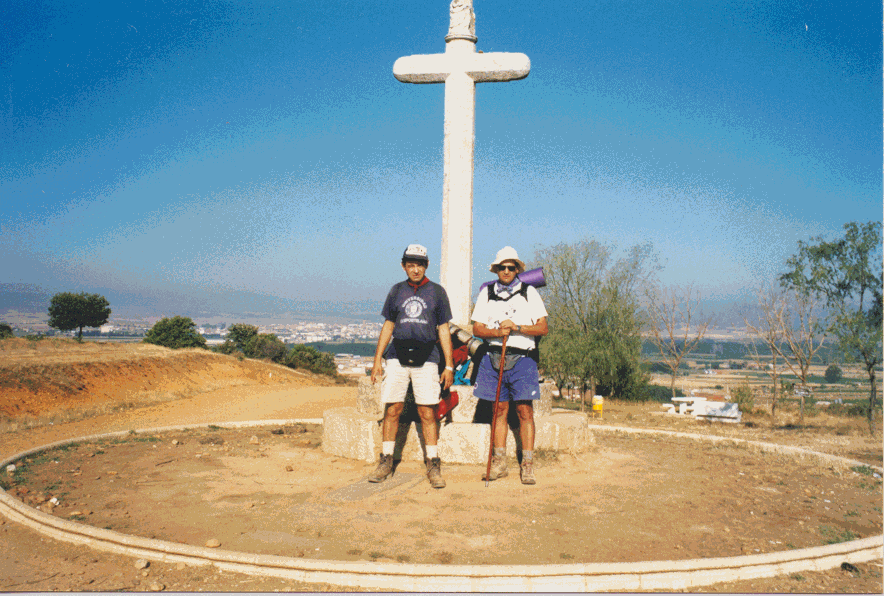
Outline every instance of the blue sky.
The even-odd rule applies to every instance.
[[[430,279],[437,279],[441,240],[443,85],[407,85],[394,80],[391,67],[399,56],[444,52],[448,1],[326,2],[86,2],[11,0],[0,17],[0,255],[1,310],[20,305],[19,295],[38,296],[69,290],[104,293],[117,313],[249,316],[335,310],[376,317],[388,286],[404,277],[397,263],[406,244],[419,241],[431,251]],[[520,82],[480,84],[477,89],[473,287],[490,278],[486,267],[500,246],[512,244],[527,261],[538,247],[591,238],[623,247],[651,241],[661,258],[664,283],[696,283],[713,303],[742,300],[763,281],[773,278],[803,238],[838,235],[845,222],[879,220],[882,215],[882,8],[880,2],[743,1],[591,2],[474,0],[479,50],[527,53],[532,73]]]

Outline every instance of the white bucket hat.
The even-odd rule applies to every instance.
[[[495,259],[490,266],[489,270],[494,273],[497,273],[497,267],[503,262],[509,260],[514,261],[519,267],[521,272],[525,271],[525,263],[518,258],[517,252],[514,248],[507,246],[498,251]]]

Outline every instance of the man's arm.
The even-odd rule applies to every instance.
[[[451,333],[447,322],[438,326],[437,329],[439,340],[442,350],[446,367],[440,378],[443,390],[448,390],[453,383],[454,374],[453,369],[453,351],[451,337]]]
[[[377,379],[382,375],[382,362],[383,354],[392,338],[393,331],[395,327],[395,323],[387,319],[383,325],[381,330],[376,349],[371,376],[372,384],[376,383]]]
[[[473,335],[480,338],[487,339],[504,337],[509,335],[514,326],[503,326],[506,322],[505,320],[497,330],[489,327],[485,324],[474,320],[473,331]]]
[[[498,329],[493,329],[480,322],[474,322],[473,331],[473,335],[484,339],[508,336],[512,333],[517,333],[528,336],[542,336],[548,334],[548,328],[547,317],[541,317],[535,324],[518,326],[509,319],[502,321]]]
[[[543,336],[548,334],[548,328],[547,317],[541,317],[535,324],[531,325],[516,326],[515,332],[525,335],[532,336]]]

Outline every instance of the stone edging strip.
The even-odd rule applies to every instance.
[[[875,536],[838,544],[757,555],[691,560],[549,565],[505,566],[412,564],[309,560],[272,555],[260,555],[193,546],[131,536],[62,519],[27,506],[0,490],[0,513],[46,536],[104,551],[163,562],[182,562],[192,565],[212,565],[223,570],[261,576],[279,577],[305,582],[318,582],[355,587],[410,591],[574,592],[676,590],[724,582],[782,575],[803,571],[821,571],[839,566],[844,562],[856,563],[882,559],[884,536]],[[747,440],[659,430],[593,426],[596,431],[641,434],[655,434],[716,442],[731,442],[778,453],[813,457],[839,466],[866,465],[860,462],[804,449]],[[16,454],[0,463],[0,468],[36,452],[70,443],[129,435],[133,431],[123,431],[61,441]],[[236,428],[297,423],[321,423],[320,418],[217,423],[221,427]],[[140,433],[153,433],[205,426],[192,424],[136,431]]]

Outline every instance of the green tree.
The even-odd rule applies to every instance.
[[[234,343],[237,349],[247,355],[249,355],[246,349],[250,341],[257,337],[259,331],[258,327],[242,323],[235,323],[228,328],[228,339]]]
[[[575,360],[578,356],[578,351],[572,343],[575,334],[571,333],[566,329],[551,327],[548,334],[540,344],[540,356],[545,376],[551,378],[559,391],[560,395],[564,395],[563,390],[570,385],[573,379],[573,372],[576,368]]]
[[[4,322],[5,323],[0,323],[0,339],[5,339],[14,337],[13,329],[10,325]]]
[[[323,353],[312,347],[301,344],[295,344],[286,357],[285,365],[291,368],[299,368],[311,371],[319,374],[332,375],[337,374],[337,368],[334,362],[334,358],[331,354]]]
[[[641,288],[652,274],[654,257],[649,245],[634,246],[624,256],[615,260],[612,249],[592,240],[570,244],[562,244],[541,249],[536,253],[534,266],[543,266],[547,285],[542,291],[549,316],[550,333],[541,344],[541,363],[544,370],[550,370],[560,381],[573,380],[582,389],[581,409],[585,409],[586,389],[595,394],[597,385],[604,387],[611,397],[633,398],[641,394],[637,390],[648,381],[640,366],[642,313],[638,298]]]
[[[824,374],[824,377],[827,383],[833,384],[842,381],[843,375],[841,368],[833,364],[828,366]]]
[[[106,323],[111,313],[108,301],[103,296],[96,294],[62,292],[53,296],[48,310],[49,316],[48,326],[64,331],[78,329],[77,341],[82,341],[82,333],[83,327],[99,327]]]
[[[870,432],[874,435],[877,392],[875,368],[881,362],[882,316],[882,222],[874,221],[863,224],[851,222],[844,225],[844,237],[830,242],[820,237],[813,238],[809,244],[799,240],[798,252],[787,260],[788,271],[780,277],[781,284],[801,294],[821,297],[830,310],[827,330],[837,339],[846,362],[861,362],[866,369],[870,384],[869,405],[867,412]]]
[[[174,349],[187,348],[206,348],[206,339],[198,333],[196,325],[189,317],[176,316],[161,319],[152,327],[144,337],[143,342],[154,344]]]
[[[264,359],[269,359],[278,363],[282,363],[286,360],[287,350],[285,343],[277,336],[273,334],[258,334],[250,339],[246,347],[245,353],[251,358]]]

